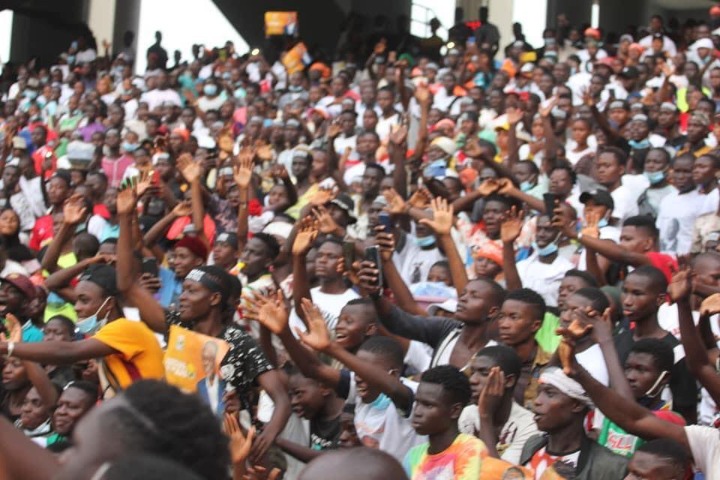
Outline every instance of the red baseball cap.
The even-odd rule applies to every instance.
[[[0,283],[8,283],[17,289],[29,300],[35,299],[36,294],[36,290],[34,285],[31,280],[27,276],[17,273],[11,273],[5,277],[0,279]]]

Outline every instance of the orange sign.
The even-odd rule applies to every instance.
[[[307,49],[303,42],[299,42],[282,57],[281,61],[289,74],[291,74],[297,71],[302,71],[305,67],[303,60],[307,53]]]
[[[298,23],[297,12],[265,12],[265,32],[266,36],[281,35],[296,35]]]
[[[220,375],[220,363],[230,349],[230,345],[224,340],[203,335],[172,324],[169,331],[168,345],[164,360],[167,382],[189,393],[197,392],[199,388],[203,389],[201,383],[208,383],[222,382]]]

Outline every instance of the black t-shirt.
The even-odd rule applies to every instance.
[[[338,448],[339,437],[341,432],[340,416],[330,420],[310,420],[310,432],[309,449],[317,451],[333,449]]]
[[[695,379],[689,372],[684,358],[679,361],[676,361],[671,372],[671,377],[669,385],[673,398],[673,409],[678,410],[684,408],[692,408],[697,405],[698,393],[698,387]],[[616,336],[614,341],[621,363],[624,364],[635,342],[633,335],[633,330],[628,329]],[[680,344],[679,340],[668,332],[661,340],[673,349]]]

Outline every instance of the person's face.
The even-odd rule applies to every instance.
[[[697,143],[703,139],[708,133],[708,128],[700,121],[692,117],[688,123],[687,132],[688,140],[692,143]]]
[[[317,277],[321,279],[332,280],[337,278],[341,274],[337,272],[339,262],[343,261],[342,246],[332,242],[324,242],[318,249],[315,261],[315,272]]]
[[[338,444],[340,448],[351,448],[361,446],[361,443],[358,437],[354,422],[354,415],[351,413],[343,412],[340,417],[340,424],[341,432],[338,438]]]
[[[552,226],[552,223],[550,217],[543,215],[539,217],[538,216],[536,232],[536,241],[539,247],[542,248],[548,245],[557,239],[559,233],[557,228]]]
[[[394,99],[392,93],[386,90],[381,90],[377,95],[377,103],[383,112],[391,111],[393,107]]]
[[[498,264],[486,257],[476,257],[474,264],[474,269],[477,276],[481,278],[495,279],[502,270],[502,266]]]
[[[190,322],[207,317],[213,307],[217,306],[221,301],[219,293],[213,293],[207,288],[198,282],[190,280],[184,280],[182,292],[179,298],[179,311],[180,319],[186,322]]]
[[[486,203],[482,217],[485,224],[487,234],[492,236],[499,234],[501,223],[507,209],[504,203],[496,201],[491,201]]]
[[[644,165],[644,171],[650,173],[662,171],[666,170],[668,166],[665,156],[657,150],[652,150],[647,153]]]
[[[672,183],[681,193],[685,193],[691,190],[695,187],[693,171],[694,173],[694,161],[691,157],[683,158],[675,159],[672,169]]]
[[[210,347],[206,347],[202,349],[201,357],[201,361],[204,374],[208,376],[214,375],[216,367],[215,365],[216,353],[217,352]]]
[[[648,136],[649,132],[649,128],[647,122],[643,121],[633,121],[630,130],[632,139],[636,141],[640,141],[644,139]]]
[[[98,319],[103,319],[112,308],[112,300],[106,301],[108,297],[104,296],[101,287],[94,283],[89,281],[80,281],[75,289],[77,297],[75,304],[75,310],[79,318],[86,318],[91,316],[97,314]]]
[[[41,146],[44,145],[45,141],[45,136],[44,129],[38,127],[38,128],[33,129],[31,133],[31,140],[33,144],[37,146]]]
[[[591,214],[597,218],[600,219],[606,218],[607,214],[609,210],[607,206],[597,203],[591,199],[585,204],[584,213],[586,220]]]
[[[325,404],[327,391],[315,380],[305,377],[300,374],[290,375],[288,388],[291,407],[294,413],[303,419],[314,420]]]
[[[63,391],[58,400],[56,408],[52,416],[53,431],[64,436],[70,436],[75,426],[78,422],[92,407],[94,403],[87,393],[82,390],[70,386]]]
[[[627,467],[628,473],[624,480],[675,480],[683,477],[678,477],[678,466],[666,459],[657,456],[651,453],[639,451],[634,453]]]
[[[654,385],[661,373],[658,368],[654,357],[647,353],[631,352],[626,359],[624,368],[625,376],[636,400],[642,398]]]
[[[335,328],[335,338],[337,343],[345,349],[349,351],[355,351],[367,338],[375,333],[375,325],[372,320],[372,313],[367,311],[370,307],[364,305],[346,305],[342,309]]]
[[[538,394],[533,405],[533,410],[537,427],[540,431],[551,433],[561,430],[572,422],[576,420],[578,412],[583,409],[578,402],[572,399],[553,386],[546,384],[540,384],[538,388]]]
[[[571,295],[576,291],[586,286],[585,282],[581,278],[574,276],[567,276],[562,279],[559,289],[558,300],[558,307],[562,312],[566,307],[566,302],[570,295]]]
[[[432,266],[428,273],[427,282],[438,282],[443,283],[449,286],[451,281],[450,274],[447,268],[443,266]]]
[[[215,264],[216,264],[224,268],[230,268],[236,264],[238,257],[236,248],[226,242],[215,242],[213,249],[213,257]]]
[[[367,211],[368,219],[368,226],[370,231],[374,231],[374,228],[379,225],[379,214],[384,210],[384,204],[374,203],[373,202]]]
[[[549,192],[564,198],[570,193],[573,187],[571,175],[565,170],[558,169],[553,171],[550,176],[550,185]]]
[[[498,322],[499,337],[502,343],[512,347],[522,344],[533,338],[535,333],[541,326],[542,319],[535,318],[532,307],[523,302],[516,300],[506,300],[502,306]]]
[[[574,121],[572,128],[572,134],[573,140],[579,144],[585,144],[590,134],[590,130],[586,122],[582,121]]]
[[[597,157],[596,170],[596,180],[604,186],[612,186],[619,182],[622,176],[625,172],[625,168],[619,164],[614,154],[608,153],[602,153]]]
[[[493,293],[490,286],[486,282],[480,281],[470,281],[463,290],[458,299],[458,303],[455,315],[455,319],[465,323],[476,324],[481,324],[487,321],[488,317],[496,313],[497,308],[492,306],[490,300]]]
[[[188,249],[184,247],[177,247],[173,249],[174,254],[173,259],[174,270],[176,277],[183,279],[192,269],[203,265],[203,259],[198,257]]]
[[[712,157],[706,156],[702,156],[695,160],[692,171],[692,178],[695,184],[705,186],[709,185],[716,180],[716,171]]]
[[[254,238],[248,241],[242,253],[240,258],[244,265],[242,270],[244,274],[251,278],[254,278],[264,272],[272,262],[267,247],[263,241],[256,238]]]
[[[438,384],[423,382],[421,381],[417,389],[411,423],[417,434],[422,435],[428,435],[437,434],[445,431],[451,422],[456,421],[463,406],[458,403],[452,404],[445,393],[442,385]]]
[[[673,127],[677,122],[677,116],[676,112],[669,110],[663,110],[661,109],[658,115],[658,123],[661,128],[666,129]]]
[[[73,332],[69,331],[64,323],[57,319],[48,321],[43,328],[43,341],[71,341]]]
[[[28,382],[28,378],[26,370],[21,360],[14,358],[8,358],[2,371],[2,385],[5,390],[10,391],[15,391],[24,387]]]
[[[23,401],[21,409],[20,421],[23,427],[30,430],[36,429],[48,419],[49,415],[49,409],[44,403],[40,395],[35,387],[32,387],[28,392]]]
[[[15,236],[19,231],[20,222],[17,215],[12,209],[8,209],[1,212],[0,215],[0,235],[7,236]]]
[[[303,179],[307,178],[310,172],[310,163],[309,159],[304,156],[294,156],[292,162],[291,169],[293,174],[296,178]]]
[[[377,169],[373,168],[366,168],[364,173],[362,177],[362,184],[363,192],[365,192],[365,197],[369,198],[373,198],[377,196],[379,192],[380,183],[383,178],[381,174]]]
[[[394,368],[385,358],[377,354],[362,349],[358,351],[356,355],[359,361],[376,367],[397,377],[398,373]],[[356,383],[356,389],[358,396],[362,402],[368,404],[373,402],[383,392],[377,387],[369,384],[362,378],[357,373],[355,377]]]
[[[653,246],[653,240],[642,229],[632,226],[623,226],[621,230],[621,235],[619,245],[626,250],[638,253],[645,253],[651,250]]]
[[[376,126],[378,122],[378,117],[375,111],[370,109],[366,109],[363,114],[362,122],[364,129],[370,131],[374,131]]]
[[[665,299],[664,292],[660,294],[652,291],[650,280],[645,276],[629,274],[622,287],[621,294],[623,312],[626,318],[630,321],[637,321],[648,317],[656,313],[658,309]]]
[[[288,202],[288,197],[286,188],[281,185],[275,185],[268,194],[268,205],[271,207],[284,203]]]
[[[69,186],[62,178],[52,178],[47,185],[47,194],[49,203],[54,206],[59,206],[63,204],[68,197],[71,191]]]
[[[17,316],[23,314],[25,309],[24,305],[27,299],[26,298],[21,291],[8,282],[2,282],[0,285],[0,315],[4,316],[7,313],[11,313]]]
[[[109,213],[113,215],[117,213],[117,196],[118,192],[116,188],[111,187],[106,190],[103,200],[103,202],[108,209]]]

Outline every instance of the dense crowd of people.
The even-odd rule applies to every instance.
[[[7,479],[399,479],[720,479],[720,103],[720,7],[714,5],[706,18],[681,24],[654,15],[646,27],[618,35],[595,28],[571,26],[562,14],[537,48],[526,42],[519,24],[505,49],[484,8],[475,32],[461,21],[442,39],[435,19],[428,39],[388,30],[379,16],[370,34],[360,37],[358,20],[348,22],[334,57],[297,58],[299,38],[287,38],[276,61],[256,50],[240,55],[231,43],[212,49],[196,46],[189,61],[167,55],[160,32],[147,52],[147,71],[136,72],[132,33],[117,49],[83,34],[47,68],[36,60],[6,67],[0,81],[0,310],[4,319],[0,341],[0,470]]]

